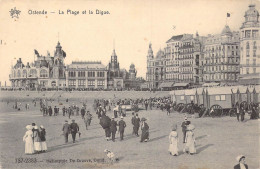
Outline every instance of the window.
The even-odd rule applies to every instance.
[[[246,56],[249,57],[249,50],[246,50]]]
[[[249,68],[246,68],[246,74],[249,74]]]
[[[47,70],[43,69],[40,71],[40,77],[48,77],[48,73]]]
[[[104,72],[97,72],[97,77],[104,77]]]
[[[95,81],[93,80],[88,80],[88,86],[95,86]]]
[[[246,35],[246,38],[250,38],[250,34],[251,32],[252,31],[249,30],[245,31]]]
[[[256,49],[257,49],[257,45],[255,40],[254,43],[253,48]]]
[[[85,80],[78,80],[78,85],[81,86],[85,86],[86,82]]]
[[[256,59],[253,59],[253,64],[255,67],[256,63]]]
[[[215,98],[216,101],[225,101],[226,99],[225,100],[225,95],[216,95]]]
[[[18,70],[17,75],[17,77],[21,77],[21,73],[20,70]]]
[[[104,86],[105,85],[105,81],[103,80],[98,80],[97,83],[98,86]]]
[[[256,50],[253,50],[253,57],[256,57]]]
[[[246,65],[249,65],[249,59],[246,59]]]
[[[36,77],[37,75],[37,73],[36,69],[31,69],[29,72],[29,77]]]
[[[252,33],[252,37],[258,37],[258,30],[253,30]]]
[[[256,68],[253,68],[253,73],[256,73]]]
[[[248,41],[246,44],[246,49],[250,49],[250,46]]]
[[[76,80],[69,80],[68,83],[69,86],[76,86]]]
[[[76,77],[76,72],[74,71],[69,71],[69,77]]]
[[[89,73],[88,71],[88,77],[95,77],[95,72],[90,71]]]
[[[27,71],[25,70],[23,70],[23,75],[21,76],[26,77],[27,77]]]
[[[85,71],[79,71],[78,73],[78,77],[85,77]]]

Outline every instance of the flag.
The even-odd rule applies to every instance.
[[[38,52],[35,48],[34,50],[35,54],[38,55],[40,54]]]
[[[227,13],[227,17],[230,17],[230,13]]]

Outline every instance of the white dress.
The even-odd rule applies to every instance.
[[[178,155],[178,133],[175,131],[171,131],[170,135],[169,136],[169,143],[170,141],[169,149],[168,151],[173,155]]]
[[[33,154],[34,152],[34,146],[32,136],[33,138],[33,134],[32,130],[28,130],[25,134],[23,138],[23,140],[25,143],[25,154]]]
[[[194,132],[192,131],[187,131],[186,134],[186,143],[185,150],[187,150],[188,148],[189,152],[190,153],[196,153],[195,143],[195,139]]]

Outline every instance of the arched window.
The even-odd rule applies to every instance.
[[[17,75],[17,77],[21,77],[21,73],[20,70],[18,70]]]
[[[40,77],[48,77],[48,72],[44,69],[43,68],[40,72]]]
[[[25,77],[27,77],[27,70],[23,70],[22,76]]]
[[[255,40],[254,43],[253,48],[256,49],[257,49],[257,44]]]
[[[249,42],[247,42],[246,47],[246,49],[250,49]]]
[[[29,75],[27,76],[32,77],[36,77],[37,76],[37,72],[36,69],[32,69],[29,71]]]

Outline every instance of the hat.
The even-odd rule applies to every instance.
[[[186,116],[184,120],[187,121],[188,120]]]
[[[43,129],[45,127],[42,125],[39,127]]]
[[[35,126],[35,123],[32,123],[32,126]]]
[[[190,131],[195,129],[195,126],[191,124],[190,123],[187,127],[187,130],[191,130]]]
[[[65,120],[65,122],[68,122],[68,120]]]
[[[236,157],[236,159],[239,163],[243,157],[244,158],[246,157],[244,155],[240,155]]]
[[[147,119],[143,117],[142,119],[141,117],[141,121],[146,121]]]
[[[110,150],[105,149],[104,151],[105,153],[109,151]]]
[[[121,119],[123,119],[123,116],[121,116]]]
[[[114,119],[114,116],[110,117],[113,119]]]
[[[177,129],[177,124],[174,124],[172,127],[172,131],[176,131]]]
[[[31,130],[33,128],[32,125],[27,125],[26,128],[27,130]]]
[[[38,129],[38,126],[34,126],[34,129]]]

